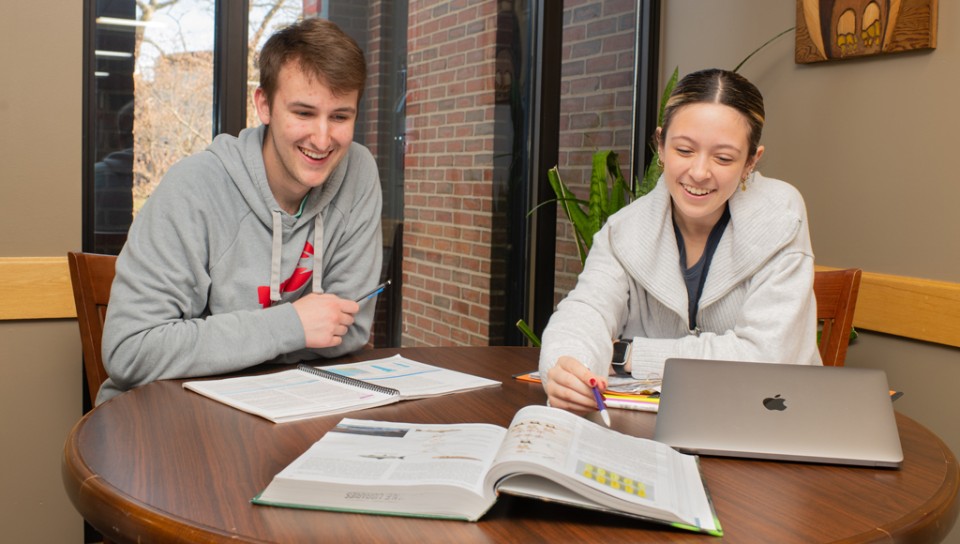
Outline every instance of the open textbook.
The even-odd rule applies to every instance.
[[[636,517],[719,536],[723,534],[700,473],[698,458],[678,452],[661,443],[622,434],[560,409],[529,405],[517,412],[508,429],[488,424],[417,424],[345,419],[278,474],[252,502],[263,505],[369,513],[477,520],[492,507],[501,492]]]
[[[396,355],[385,359],[319,367],[301,364],[295,369],[259,375],[185,382],[183,387],[233,407],[279,423],[375,407],[400,401],[431,397],[498,385],[500,382],[422,363]]]

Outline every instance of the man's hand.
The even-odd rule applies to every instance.
[[[572,357],[563,356],[559,358],[555,366],[548,371],[545,390],[548,396],[549,406],[568,410],[573,412],[584,413],[597,410],[597,404],[592,390],[593,384],[597,385],[602,393],[607,387],[607,379],[596,376],[581,363]]]
[[[311,293],[297,300],[293,304],[304,330],[307,348],[325,348],[339,345],[350,327],[354,322],[354,316],[359,310],[359,305],[355,301],[340,298],[331,294],[323,294]]]

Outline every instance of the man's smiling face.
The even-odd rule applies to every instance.
[[[263,156],[269,185],[278,203],[289,213],[295,213],[304,197],[310,189],[322,185],[346,155],[352,142],[357,114],[358,90],[335,96],[325,83],[303,72],[297,58],[286,62],[280,70],[275,94],[270,101],[262,89],[257,89],[255,96],[257,111],[262,123],[269,125],[263,144]]]

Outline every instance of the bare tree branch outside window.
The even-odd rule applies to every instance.
[[[214,0],[137,0],[138,20],[152,25],[137,27],[134,51],[136,61],[135,80],[133,187],[134,213],[138,211],[167,171],[178,160],[205,149],[212,139]],[[250,21],[248,51],[248,88],[235,91],[248,93],[248,123],[256,122],[257,118],[253,108],[252,95],[259,77],[256,67],[256,54],[264,38],[281,26],[297,20],[302,6],[300,0],[255,0],[250,3]]]

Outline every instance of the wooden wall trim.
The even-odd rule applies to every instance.
[[[885,274],[863,271],[854,318],[855,328],[956,347],[960,347],[960,283]],[[828,270],[834,268],[817,265],[817,270]]]
[[[916,278],[863,272],[854,321],[855,327],[919,340],[960,347],[960,284]]]
[[[67,260],[65,257],[0,257],[0,320],[14,320],[60,318],[76,318],[76,312]]]
[[[859,329],[878,332],[960,348],[960,283],[949,282],[883,274],[864,271],[862,277],[854,324]],[[0,257],[0,320],[76,318],[76,314],[66,257]],[[818,269],[829,269],[818,265]]]

